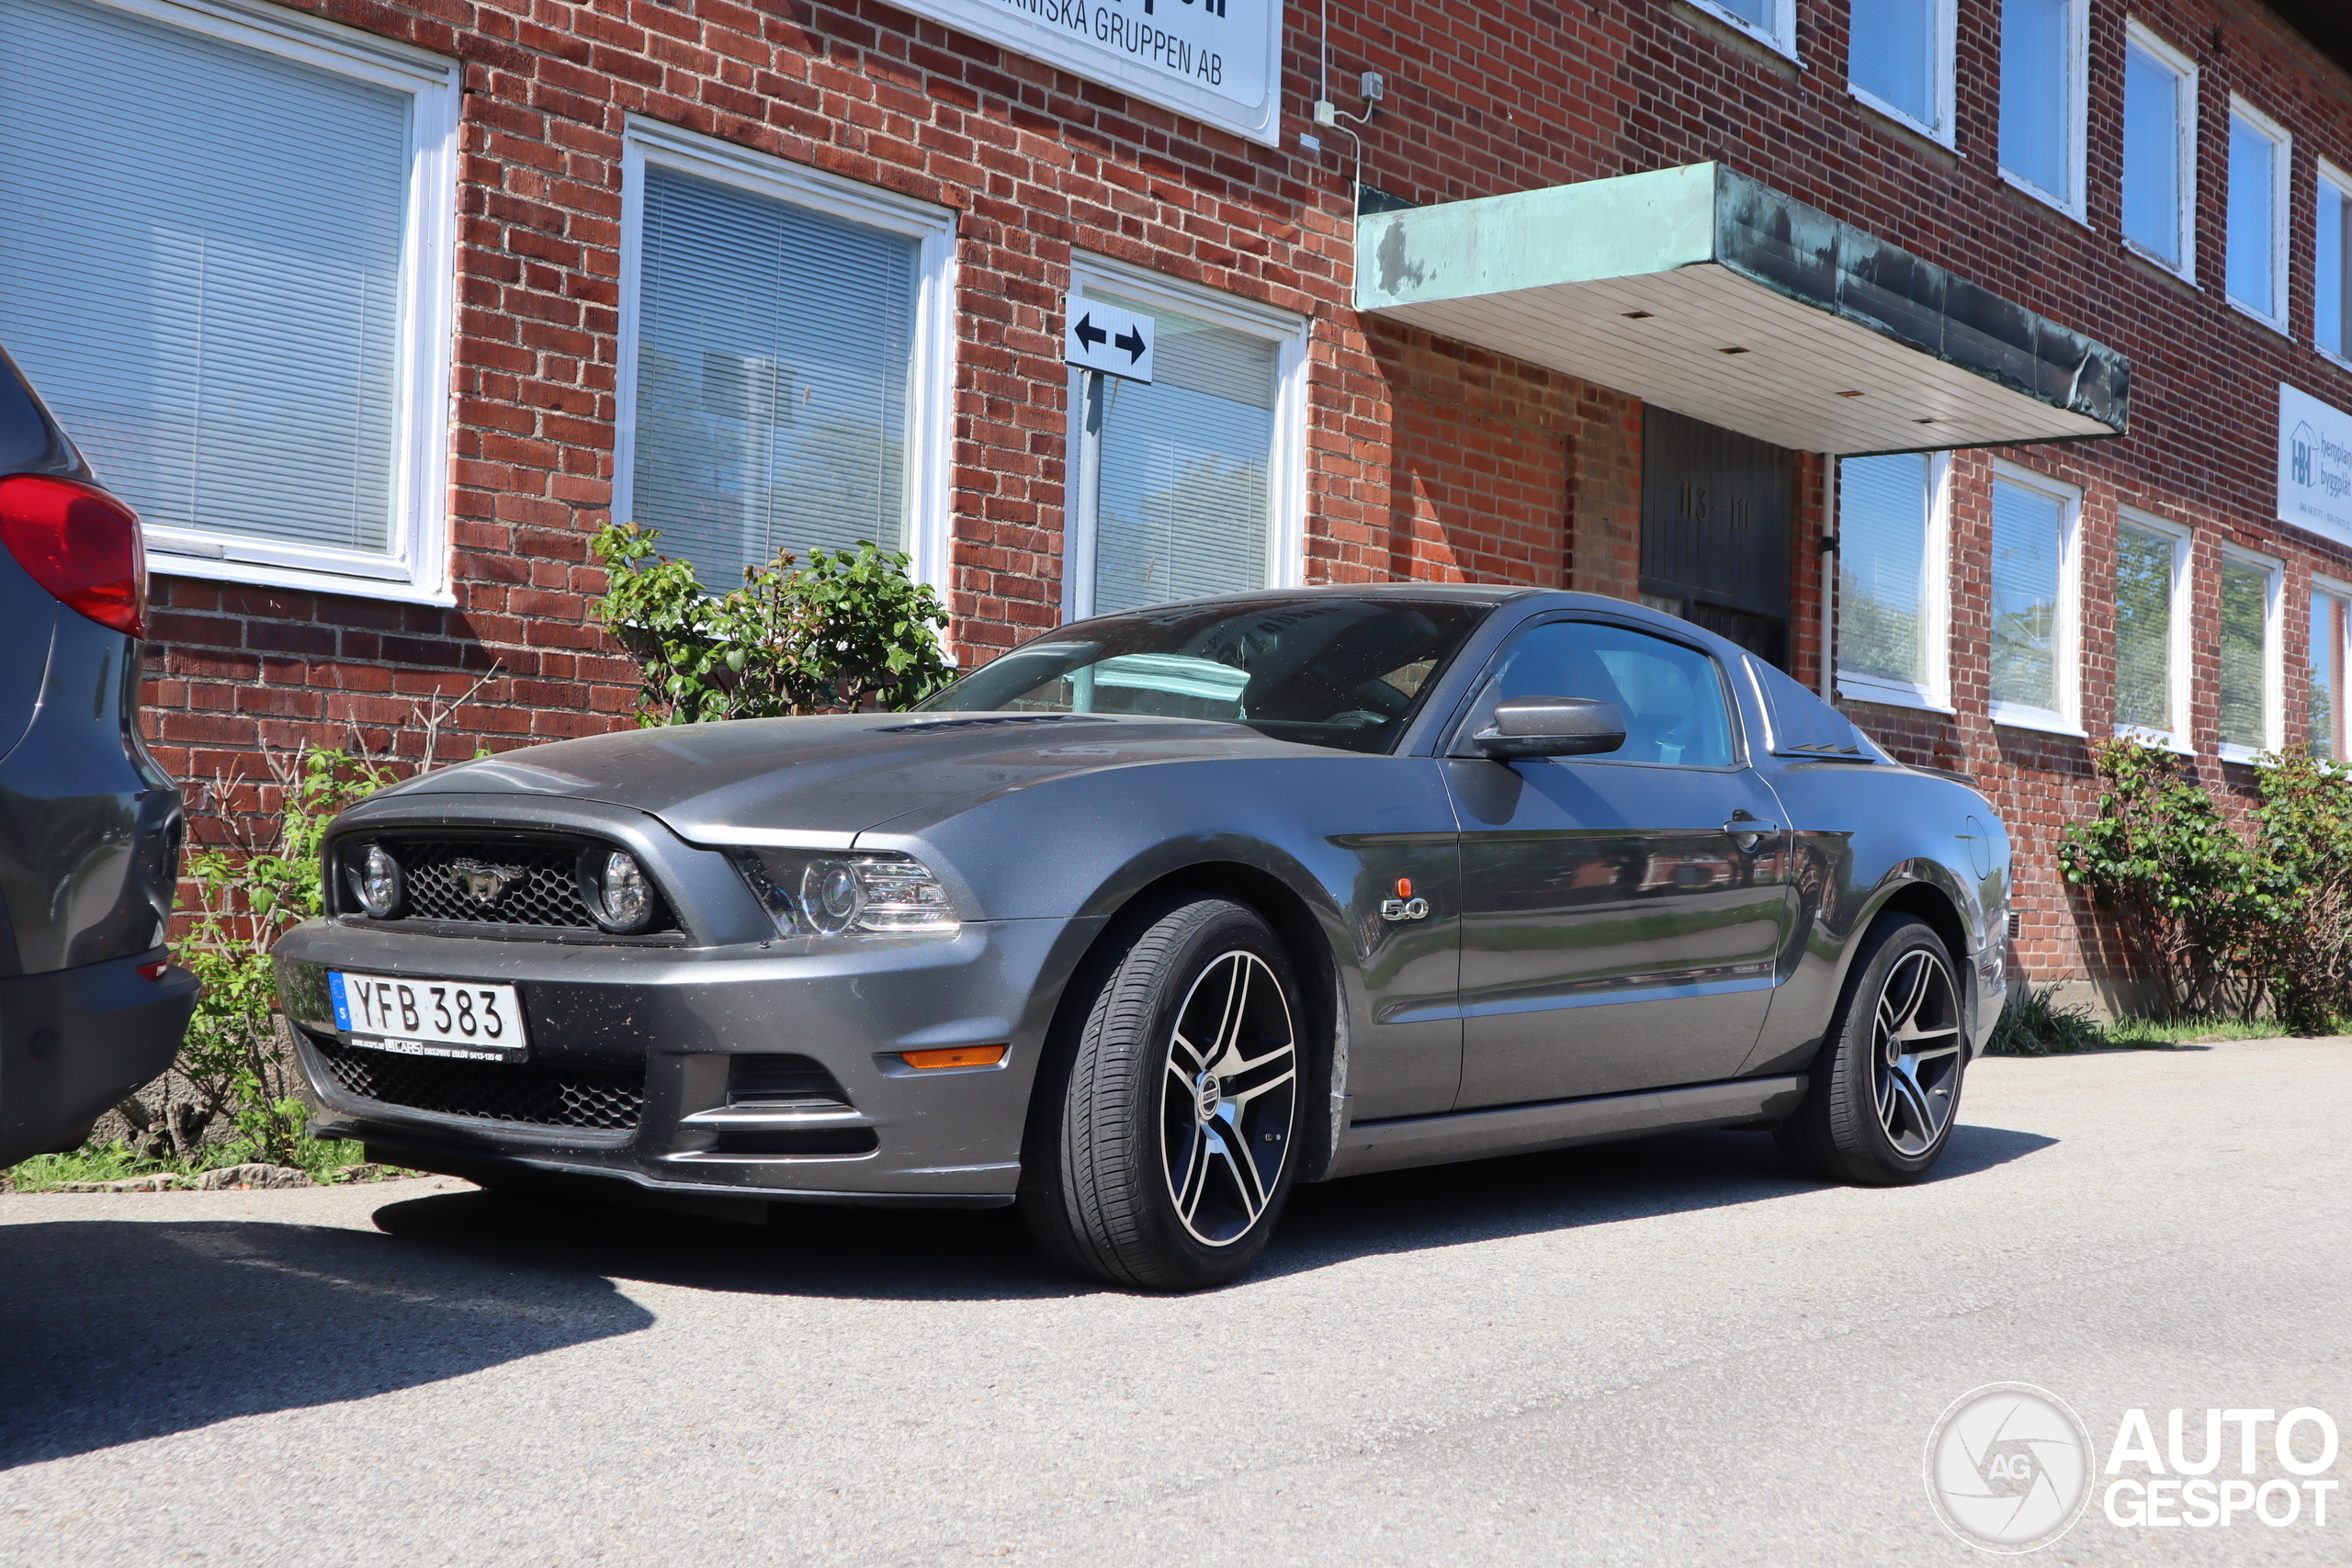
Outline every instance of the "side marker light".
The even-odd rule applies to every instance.
[[[957,1067],[973,1067],[995,1066],[1002,1061],[1009,1048],[1003,1044],[907,1051],[902,1053],[902,1058],[909,1067],[922,1070]]]

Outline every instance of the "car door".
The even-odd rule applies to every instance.
[[[1491,663],[1444,764],[1461,827],[1463,1067],[1458,1107],[1523,1103],[1709,1080],[1735,1074],[1756,1043],[1770,1000],[1776,960],[1792,915],[1782,863],[1780,810],[1770,788],[1747,762],[1736,705],[1718,661],[1702,648],[1600,617],[1552,617],[1525,627]],[[1537,695],[1598,698],[1616,704],[1628,724],[1625,744],[1611,755],[1498,761],[1476,756],[1465,739],[1486,726],[1499,700]]]

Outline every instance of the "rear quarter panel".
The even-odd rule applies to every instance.
[[[1881,911],[1907,887],[1923,885],[1939,893],[1958,913],[1967,949],[1952,954],[1969,997],[1976,999],[1975,959],[2004,942],[2010,847],[1998,816],[1977,792],[1951,780],[1893,766],[1774,759],[1769,775],[1788,816],[1789,880],[1799,895],[1798,915],[1762,1037],[1743,1071],[1748,1074],[1788,1071],[1804,1065],[1823,1037],[1862,937]],[[1991,1019],[1976,1016],[1973,1032],[1980,1040]]]

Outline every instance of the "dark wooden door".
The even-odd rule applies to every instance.
[[[1645,412],[1643,520],[1640,588],[1645,600],[1731,639],[1780,668],[1787,669],[1794,453],[1653,406]]]

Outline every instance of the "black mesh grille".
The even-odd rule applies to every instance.
[[[529,839],[443,839],[389,836],[379,841],[400,860],[406,880],[406,917],[424,920],[591,931],[597,930],[578,884],[577,866],[582,852],[592,847],[589,840],[551,837]],[[676,923],[665,904],[659,910],[648,932],[676,931]],[[343,851],[345,857],[365,853],[368,840],[354,840]],[[473,888],[495,890],[488,904],[475,897]]]
[[[534,1125],[634,1132],[643,1116],[644,1068],[532,1062],[512,1064],[409,1056],[351,1047],[314,1038],[310,1041],[337,1087],[349,1095],[377,1102],[451,1115]]]
[[[589,928],[594,924],[577,885],[575,870],[581,845],[568,841],[487,841],[396,840],[386,842],[406,872],[409,913],[418,918],[455,921],[578,928]],[[459,879],[460,869],[506,884],[494,901],[485,906],[471,896]]]

